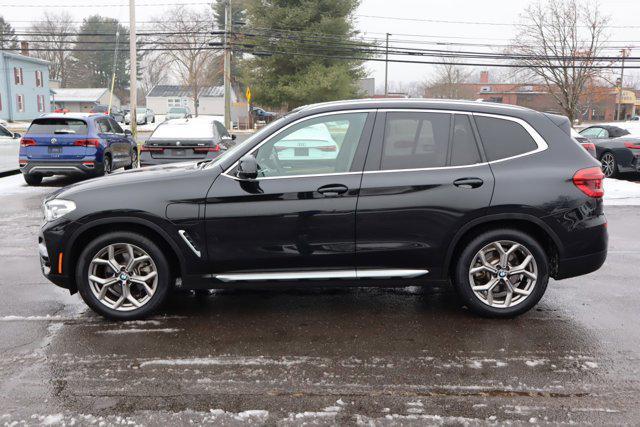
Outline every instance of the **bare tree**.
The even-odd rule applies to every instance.
[[[197,11],[181,6],[177,6],[169,11],[159,19],[159,31],[171,34],[164,34],[156,40],[156,46],[165,49],[163,55],[172,66],[182,84],[190,87],[194,103],[195,114],[197,117],[199,100],[202,88],[212,84],[211,73],[212,63],[216,53],[208,44],[211,39],[209,34],[213,20],[211,10]]]
[[[145,96],[150,92],[153,87],[161,83],[167,79],[169,75],[168,65],[169,67],[170,58],[166,55],[152,51],[143,58],[140,64],[140,74],[141,88]]]
[[[598,65],[607,65],[597,61],[607,40],[606,28],[610,17],[601,13],[596,3],[586,3],[580,0],[541,0],[528,6],[522,16],[522,29],[513,43],[512,53],[518,56],[516,62],[526,65],[524,71],[530,78],[542,80],[562,110],[571,121],[578,117],[582,97],[587,86],[602,76],[603,72]]]
[[[451,59],[445,59],[441,64],[436,66],[433,77],[423,82],[422,85],[424,96],[431,98],[450,99],[467,99],[474,96],[474,91],[465,85],[474,71]]]
[[[33,55],[50,62],[49,71],[51,79],[60,80],[61,87],[65,87],[67,82],[68,76],[67,70],[72,56],[75,38],[75,29],[72,16],[66,12],[55,13],[45,12],[42,20],[32,25],[30,31],[31,46],[34,48]]]

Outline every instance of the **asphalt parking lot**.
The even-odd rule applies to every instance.
[[[349,289],[301,289],[264,292],[228,291],[202,296],[175,294],[162,313],[145,322],[109,323],[86,309],[78,296],[70,296],[41,277],[35,239],[41,219],[40,206],[43,195],[71,182],[66,179],[47,179],[41,187],[25,187],[20,175],[0,179],[0,412],[0,424],[108,424],[183,425],[192,423],[293,425],[304,424],[425,424],[470,425],[520,423],[636,424],[640,416],[640,226],[640,206],[608,206],[610,253],[604,268],[590,275],[551,284],[538,308],[514,320],[479,319],[462,308],[449,288]]]

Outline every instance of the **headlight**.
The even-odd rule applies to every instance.
[[[45,221],[47,222],[55,220],[71,212],[76,209],[76,204],[72,201],[57,199],[53,199],[44,203],[43,208]]]

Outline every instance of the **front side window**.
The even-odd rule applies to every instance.
[[[96,120],[96,126],[99,134],[100,133],[112,133],[112,130],[108,120],[103,118],[101,119]]]
[[[475,118],[479,133],[488,160],[493,161],[523,154],[536,150],[538,146],[529,133],[522,125],[511,120],[482,116],[476,116]]]
[[[10,137],[14,135],[4,127],[0,125],[0,136],[6,136]]]
[[[348,172],[351,167],[356,150],[362,134],[368,113],[345,113],[318,117],[305,120],[292,126],[268,141],[257,149],[254,153],[259,165],[259,177],[276,177]]]
[[[593,127],[584,130],[580,132],[581,135],[588,138],[604,138],[608,137],[608,131],[606,131],[606,129],[598,127]]]
[[[123,134],[124,132],[122,128],[120,126],[114,119],[110,118],[108,120],[112,131],[118,134]]]
[[[446,165],[451,115],[442,113],[427,113],[400,112],[396,113],[387,113],[381,165],[381,170],[417,169],[422,168],[441,167]]]
[[[451,166],[473,165],[481,162],[481,158],[471,124],[470,117],[466,115],[455,115],[452,141]]]

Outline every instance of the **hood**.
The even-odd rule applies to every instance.
[[[91,179],[64,187],[49,195],[46,200],[56,197],[61,198],[72,197],[77,194],[91,191],[91,192],[105,188],[112,190],[118,186],[126,186],[140,184],[147,182],[152,182],[157,184],[160,181],[177,179],[184,176],[201,172],[196,162],[181,162],[144,168],[140,168]]]

